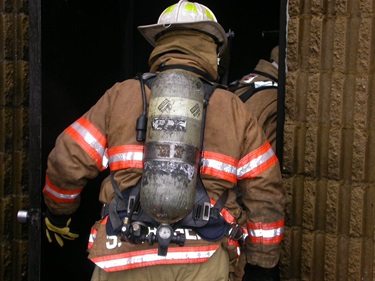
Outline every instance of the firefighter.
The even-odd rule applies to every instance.
[[[55,146],[48,156],[45,186],[43,192],[48,211],[45,218],[46,232],[50,242],[56,241],[61,245],[78,236],[69,227],[71,215],[79,208],[80,195],[88,180],[93,179],[108,166],[111,175],[102,183],[99,199],[103,205],[102,218],[97,221],[92,228],[88,245],[89,254],[88,258],[96,264],[92,277],[92,281],[105,280],[228,280],[229,265],[238,261],[240,245],[245,245],[244,249],[248,263],[256,265],[261,269],[274,267],[279,260],[280,246],[283,237],[285,195],[278,160],[256,119],[246,114],[247,110],[241,100],[218,84],[218,62],[227,45],[226,33],[210,9],[198,3],[182,0],[162,11],[157,24],[138,26],[139,31],[154,48],[149,57],[150,72],[116,84],[105,92],[96,104],[58,136]],[[177,175],[173,180],[176,185],[187,182],[196,176],[196,187],[193,207],[185,218],[174,217],[168,208],[176,207],[175,202],[168,202],[167,197],[177,198],[185,204],[185,190],[172,185],[163,186],[153,185],[154,190],[147,185],[160,178],[167,182],[172,181],[170,175]],[[238,205],[233,188],[237,184],[243,195],[245,209]],[[173,140],[163,141],[163,137],[179,133],[181,142],[177,144]],[[176,97],[176,87],[180,87],[181,92],[189,94],[189,98]],[[187,128],[189,122],[200,124],[194,132]],[[190,138],[200,139],[198,147],[191,145]],[[156,194],[153,198],[142,193],[144,189]],[[190,105],[189,110],[179,105],[185,102]],[[247,228],[244,233],[239,226],[245,223]],[[203,100],[196,97],[197,93],[205,94]],[[168,161],[161,161],[160,157],[166,157]],[[164,193],[157,194],[161,187]],[[145,129],[144,119],[148,120]],[[158,110],[163,113],[153,114]]]
[[[229,85],[229,89],[237,95],[243,100],[250,111],[254,113],[259,123],[262,127],[275,152],[276,150],[276,135],[277,117],[278,69],[279,47],[275,46],[271,51],[269,59],[260,59],[252,72],[233,82]]]
[[[229,84],[229,89],[237,95],[245,104],[249,111],[254,114],[263,130],[274,151],[276,151],[277,106],[278,86],[278,73],[279,45],[272,48],[269,59],[260,59],[252,72],[245,75],[240,79],[236,80]],[[278,280],[278,266],[269,269],[259,273],[256,267],[251,265],[246,265],[246,258],[244,253],[242,253],[236,266],[231,266],[230,275],[230,279],[236,281],[253,279],[257,281],[258,275],[270,278],[264,280]],[[242,205],[242,197],[241,193],[237,192],[238,197],[237,200]]]

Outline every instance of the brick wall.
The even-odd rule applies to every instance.
[[[18,222],[16,217],[19,210],[27,207],[28,181],[28,84],[28,3],[24,1],[0,1],[0,121],[0,280],[26,280],[27,260],[27,224],[23,225]]]
[[[284,280],[375,280],[374,270],[374,249],[375,147],[375,102],[374,56],[375,52],[375,2],[371,0],[339,0],[335,1],[297,0],[289,0],[289,13],[287,63],[288,67],[286,91],[286,113],[284,147],[284,177],[288,193],[287,224],[282,261],[282,276]]]

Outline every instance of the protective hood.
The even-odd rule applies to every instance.
[[[158,70],[159,66],[163,63],[168,65],[173,64],[185,64],[193,66],[208,73],[216,81],[218,77],[218,66],[216,50],[216,45],[213,39],[209,36],[196,31],[182,30],[177,31],[171,31],[159,38],[154,49],[151,53],[149,59],[150,71],[154,72]]]

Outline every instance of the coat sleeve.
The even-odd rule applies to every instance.
[[[246,239],[245,250],[248,263],[267,268],[275,267],[279,259],[284,230],[284,216],[285,192],[282,183],[282,178],[278,160],[270,144],[266,139],[264,133],[254,118],[249,124],[247,128],[246,138],[244,144],[244,153],[239,161],[237,175],[239,181],[238,185],[241,191],[244,205],[246,210],[247,226],[248,235]]]
[[[88,180],[95,178],[99,172],[107,168],[103,164],[103,160],[105,156],[107,144],[106,135],[106,121],[108,117],[108,112],[113,94],[116,91],[112,88],[106,92],[92,108],[62,132],[56,140],[55,146],[50,153],[47,160],[47,167],[45,180],[45,184],[43,189],[44,201],[51,212],[58,215],[63,214],[69,215],[76,211],[80,203],[80,194]]]

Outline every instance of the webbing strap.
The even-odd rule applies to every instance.
[[[119,216],[118,212],[121,211],[125,210],[126,206],[124,205],[128,202],[124,199],[118,186],[115,180],[114,179],[114,174],[112,171],[110,174],[111,183],[115,193],[115,199],[111,201],[110,205],[109,206],[109,218],[113,227],[114,231],[117,232],[119,231],[123,223]]]
[[[252,73],[258,74],[260,75],[268,78],[275,82],[278,82],[278,79],[275,77],[267,73],[261,71],[255,70],[253,70]]]
[[[254,83],[251,83],[249,89],[244,93],[240,96],[239,97],[244,103],[249,99],[256,93],[263,90],[270,89],[277,89],[277,87],[276,85],[270,86],[264,86],[256,87]]]

